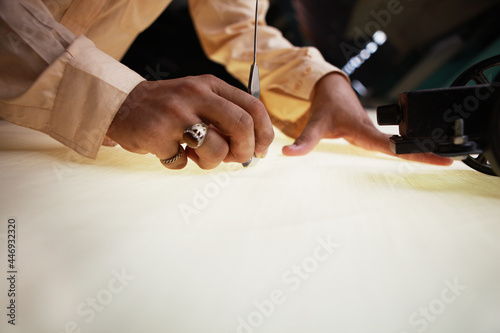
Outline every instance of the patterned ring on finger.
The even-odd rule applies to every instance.
[[[204,123],[197,123],[193,125],[188,127],[183,133],[183,138],[187,145],[189,147],[193,149],[199,148],[204,142],[208,130],[208,126]]]
[[[160,162],[165,165],[167,165],[175,162],[181,157],[183,153],[183,149],[181,145],[179,145],[178,148],[178,153],[174,156],[170,158],[166,159],[160,159]]]

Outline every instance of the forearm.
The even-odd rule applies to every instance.
[[[75,38],[65,27],[54,21],[50,14],[40,1],[1,1],[0,6],[0,34],[5,38],[0,38],[1,47],[0,62],[0,117],[16,124],[44,132],[76,151],[88,157],[95,157],[115,113],[130,91],[143,80],[140,76],[97,49],[91,41],[82,36]]]

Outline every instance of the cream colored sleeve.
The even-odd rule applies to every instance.
[[[128,68],[96,48],[93,42],[83,36],[76,37],[66,28],[54,20],[51,14],[40,0],[24,0],[8,1],[0,0],[0,117],[13,123],[44,132],[81,154],[94,159],[116,112],[132,89],[144,79]]]
[[[261,88],[261,99],[266,106],[275,125],[289,135],[294,136],[298,134],[296,129],[304,126],[310,104],[310,99],[315,83],[326,74],[337,71],[347,77],[337,68],[325,61],[317,49],[310,47],[295,47],[283,37],[280,31],[265,24],[265,18],[269,5],[268,0],[260,0],[259,9],[259,17],[257,61],[260,70]],[[225,65],[227,70],[234,76],[246,85],[248,80],[251,64],[253,60],[253,43],[255,4],[255,0],[238,0],[234,1],[220,0],[189,0],[191,14],[202,45],[208,57],[215,61]]]

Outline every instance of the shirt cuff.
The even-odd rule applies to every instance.
[[[47,134],[79,153],[87,157],[96,158],[99,149],[109,127],[116,113],[130,92],[138,84],[145,80],[141,76],[116,60],[95,47],[94,43],[84,36],[78,36],[75,40],[67,49],[63,57],[69,57],[57,90],[54,105],[50,119]]]

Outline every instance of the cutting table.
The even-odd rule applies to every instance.
[[[484,175],[456,161],[451,167],[438,167],[410,162],[353,147],[342,140],[323,140],[310,154],[302,157],[284,157],[280,147],[293,141],[277,131],[268,156],[251,169],[237,164],[225,164],[209,172],[198,169],[192,161],[183,171],[166,170],[153,155],[135,155],[117,147],[102,147],[97,160],[86,159],[41,133],[0,121],[0,269],[3,277],[0,286],[1,332],[74,333],[131,332],[234,332],[243,333],[312,332],[406,333],[427,332],[500,332],[500,178]],[[383,127],[386,132],[397,133],[397,128]]]

